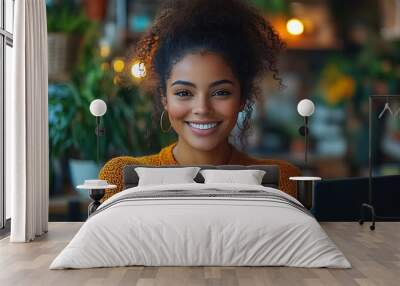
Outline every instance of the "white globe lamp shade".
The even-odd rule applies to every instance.
[[[297,108],[298,113],[302,116],[305,117],[311,116],[314,112],[315,108],[314,104],[311,100],[307,99],[303,99],[298,103]]]
[[[107,110],[107,106],[105,102],[103,100],[99,99],[96,99],[92,101],[89,108],[92,115],[95,116],[99,117],[104,115],[105,114]]]

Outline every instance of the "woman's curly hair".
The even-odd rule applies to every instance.
[[[221,55],[230,67],[240,83],[241,91],[241,98],[245,103],[243,110],[243,122],[240,131],[239,137],[241,144],[246,145],[246,135],[250,127],[250,121],[255,100],[260,96],[257,80],[266,72],[272,72],[272,76],[282,86],[277,67],[277,57],[280,51],[284,48],[284,44],[269,22],[265,20],[258,10],[239,0],[173,0],[167,2],[163,5],[151,28],[138,43],[134,52],[134,59],[144,63],[146,70],[146,77],[143,85],[154,94],[155,108],[154,118],[158,119],[162,110],[161,97],[166,95],[166,82],[174,65],[186,55],[190,53],[209,51]]]

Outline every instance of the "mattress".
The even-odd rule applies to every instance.
[[[230,184],[210,184],[190,183],[186,184],[139,186],[127,189],[113,196],[103,203],[82,226],[72,240],[52,262],[49,269],[113,267],[137,265],[152,266],[277,266],[351,268],[350,264],[312,215],[297,200],[277,189],[258,185]]]

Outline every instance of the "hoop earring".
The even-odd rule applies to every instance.
[[[168,129],[166,131],[163,127],[163,119],[165,112],[165,110],[163,110],[162,114],[161,112],[160,121],[160,127],[162,131],[162,132],[166,133],[170,131],[171,129],[171,123]]]

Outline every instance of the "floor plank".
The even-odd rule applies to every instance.
[[[50,271],[48,267],[57,254],[62,250],[80,228],[82,223],[60,223],[49,223],[49,232],[31,243],[9,243],[9,238],[0,239],[0,286],[17,285],[67,285],[125,285],[148,286],[178,286],[182,285],[205,286],[227,285],[232,286],[299,285],[309,286],[320,285],[347,285],[351,286],[364,285],[384,286],[399,285],[398,280],[400,269],[400,222],[378,222],[375,231],[370,231],[368,224],[361,226],[354,222],[333,222],[321,224],[330,237],[344,253],[352,264],[353,269],[316,269],[281,267],[145,267],[141,266],[77,270],[64,270]]]

